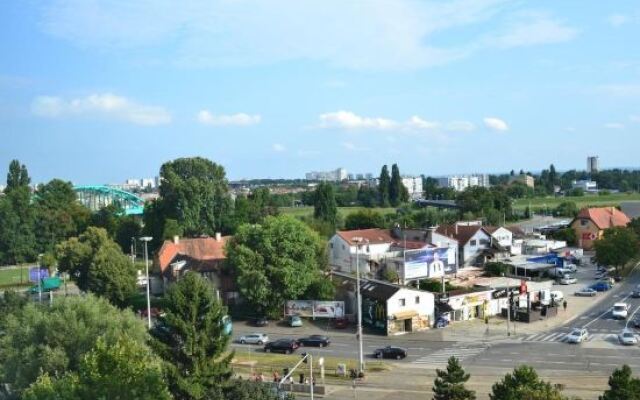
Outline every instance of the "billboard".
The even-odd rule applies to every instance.
[[[410,279],[437,276],[441,276],[443,271],[446,273],[453,272],[455,268],[455,250],[447,248],[426,248],[424,249],[408,251],[405,254],[405,264],[404,279]]]
[[[290,300],[285,302],[285,316],[298,315],[302,317],[321,318],[340,318],[344,317],[344,301],[324,301],[302,300]]]
[[[37,282],[41,280],[42,279],[47,278],[49,277],[49,273],[48,269],[42,269],[38,267],[33,267],[29,269],[29,280],[32,282]]]

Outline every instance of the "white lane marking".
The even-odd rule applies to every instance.
[[[420,357],[420,358],[412,363],[417,364],[446,364],[448,360],[453,355],[461,361],[479,354],[485,351],[487,347],[452,347],[450,348],[445,348],[428,355]]]
[[[625,329],[628,328],[628,325],[631,320],[633,320],[633,318],[638,311],[640,310],[640,306],[638,306],[632,314],[628,317],[626,322],[625,325]]]
[[[607,314],[611,311],[611,308],[608,308],[608,309],[589,322],[582,327],[585,328],[586,328],[593,323],[599,319],[603,316]],[[630,294],[629,294],[622,299],[623,301],[630,297],[632,295]]]

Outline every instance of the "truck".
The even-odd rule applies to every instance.
[[[62,279],[58,277],[49,277],[41,279],[40,285],[34,285],[29,289],[30,293],[39,293],[39,291],[46,292],[54,291],[60,288],[62,284]]]
[[[550,277],[555,278],[562,278],[566,276],[567,275],[571,275],[575,272],[571,270],[563,268],[559,268],[555,267],[557,268],[552,268],[547,271],[547,273]]]

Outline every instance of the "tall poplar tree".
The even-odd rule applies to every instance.
[[[379,205],[382,207],[388,207],[390,199],[390,178],[388,169],[387,165],[384,165],[381,170],[379,181],[378,191],[379,201]]]
[[[318,219],[329,223],[334,227],[336,226],[337,218],[337,207],[333,185],[322,181],[317,187],[314,194],[314,217]]]

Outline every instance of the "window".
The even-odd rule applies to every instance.
[[[580,222],[581,226],[585,226],[588,225],[588,220],[584,219],[581,219]]]
[[[415,304],[419,304],[420,302],[420,298],[421,297],[417,296],[415,298]]]
[[[477,245],[477,241],[475,240],[471,240],[470,242],[470,246],[475,246]]]
[[[342,250],[345,250],[345,246],[346,245],[342,244]]]
[[[404,299],[399,299],[399,305],[402,307],[406,306],[405,305],[405,299],[403,298]]]
[[[485,239],[480,239],[479,243],[482,245],[488,245],[489,243],[489,241]]]

